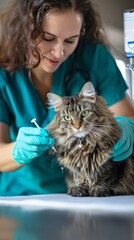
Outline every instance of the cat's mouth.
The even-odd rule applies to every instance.
[[[86,132],[78,131],[79,132],[75,133],[75,137],[79,138],[83,138],[88,134]]]

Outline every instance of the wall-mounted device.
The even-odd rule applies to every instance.
[[[133,58],[134,56],[134,9],[129,9],[131,10],[125,10],[124,13],[124,44],[125,52],[125,56],[129,58]]]
[[[125,10],[123,15],[124,17],[124,45],[125,55],[128,60],[128,64],[126,64],[126,71],[127,79],[129,83],[129,88],[130,96],[134,103],[134,9],[128,9],[130,10]]]

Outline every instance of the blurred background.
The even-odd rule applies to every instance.
[[[124,28],[123,15],[124,11],[130,9],[134,9],[134,0],[93,0],[91,1],[95,4],[97,9],[100,13],[105,31],[108,38],[113,47],[112,52],[121,71],[129,86],[129,90],[128,92],[133,102],[134,100],[134,69],[133,71],[127,67],[131,60],[125,57],[124,46]],[[0,10],[1,10],[12,0],[0,0]],[[134,60],[134,58],[130,59],[132,60]]]

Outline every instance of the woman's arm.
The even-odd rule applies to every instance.
[[[110,107],[110,110],[114,113],[115,119],[120,129],[121,134],[120,137],[116,143],[114,147],[113,152],[111,155],[111,156],[113,159],[113,161],[121,161],[126,159],[132,154],[134,145],[134,109],[128,97],[127,97],[123,99]]]
[[[114,116],[124,116],[132,119],[133,121],[134,119],[134,108],[129,98],[130,97],[125,97],[125,98],[115,104],[108,108],[114,113]]]
[[[15,142],[11,143],[10,142],[9,133],[9,129],[8,125],[7,125],[4,123],[0,122],[0,171],[2,172],[13,171],[22,167],[23,165],[18,164],[17,162],[13,160],[12,155],[12,150],[15,144]]]

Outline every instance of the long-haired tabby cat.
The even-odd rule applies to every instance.
[[[113,162],[110,158],[110,154],[112,151],[114,145],[120,136],[120,132],[117,124],[112,114],[106,105],[102,97],[96,95],[94,88],[91,82],[87,82],[84,86],[79,94],[71,97],[61,97],[52,93],[48,93],[48,98],[51,104],[54,108],[56,112],[54,119],[48,126],[47,128],[52,136],[55,140],[56,153],[59,163],[67,169],[73,176],[73,184],[69,187],[68,192],[73,196],[104,196],[119,195],[134,194],[134,156],[130,156],[127,160],[119,162]]]

